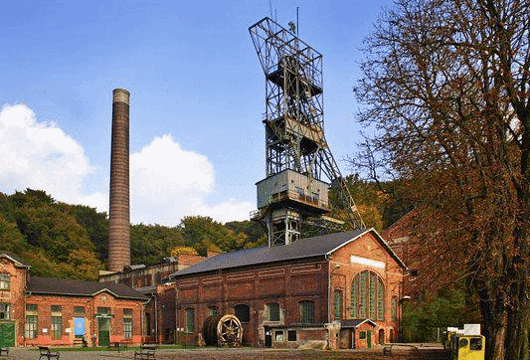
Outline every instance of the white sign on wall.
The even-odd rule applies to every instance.
[[[381,269],[385,269],[386,265],[384,262],[374,260],[362,257],[351,255],[350,259],[351,263],[359,264],[362,265]]]

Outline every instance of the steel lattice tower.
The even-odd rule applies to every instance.
[[[248,28],[266,78],[266,108],[264,118],[266,137],[266,178],[258,183],[258,211],[254,213],[253,219],[264,221],[267,227],[270,246],[289,244],[299,237],[302,222],[312,219],[312,223],[322,223],[323,215],[330,211],[330,205],[328,199],[328,188],[331,183],[338,186],[341,197],[351,211],[347,216],[352,228],[363,228],[364,224],[357,210],[324,137],[323,86],[322,55],[297,37],[294,33],[267,17]]]

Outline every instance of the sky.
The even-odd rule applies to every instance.
[[[29,188],[43,190],[58,201],[91,206],[102,212],[108,212],[112,94],[114,88],[126,88],[130,93],[130,137],[131,223],[177,226],[184,215],[209,216],[220,222],[249,219],[249,212],[256,208],[256,183],[265,177],[265,137],[262,119],[265,108],[265,78],[248,31],[249,27],[271,14],[283,26],[296,19],[296,10],[299,6],[299,37],[323,55],[325,137],[344,176],[350,172],[344,157],[355,153],[361,129],[353,116],[358,107],[351,89],[360,75],[359,63],[363,58],[361,47],[383,7],[391,6],[391,0],[351,1],[232,0],[222,1],[18,1],[4,2],[0,8],[0,192],[9,194]]]

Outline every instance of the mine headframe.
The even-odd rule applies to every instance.
[[[328,196],[328,189],[331,183],[335,185],[348,210],[347,219],[350,228],[363,228],[364,224],[351,197],[325,139],[324,132],[322,55],[297,37],[292,30],[288,30],[269,18],[265,18],[250,27],[249,31],[266,79],[265,113],[263,119],[266,136],[266,178],[257,183],[258,193],[258,211],[253,213],[253,219],[266,223],[270,246],[288,244],[298,239],[303,222],[332,230],[337,229],[337,222],[326,220],[325,214],[331,211]]]

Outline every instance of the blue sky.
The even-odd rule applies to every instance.
[[[131,168],[131,222],[175,226],[184,215],[206,215],[223,222],[248,219],[248,212],[256,207],[255,183],[265,177],[264,130],[261,121],[264,110],[265,80],[247,28],[270,14],[270,3],[278,22],[286,27],[288,22],[296,19],[296,6],[300,7],[300,37],[324,55],[324,104],[326,138],[344,175],[349,171],[342,158],[354,152],[360,129],[353,118],[357,106],[351,90],[358,76],[362,42],[383,7],[392,5],[389,0],[355,1],[312,1],[304,2],[268,0],[235,1],[78,1],[28,1],[5,2],[0,9],[0,191],[9,194],[29,188],[45,190],[58,201],[86,204],[105,212],[108,208],[112,90],[120,86],[131,92],[130,134]]]

